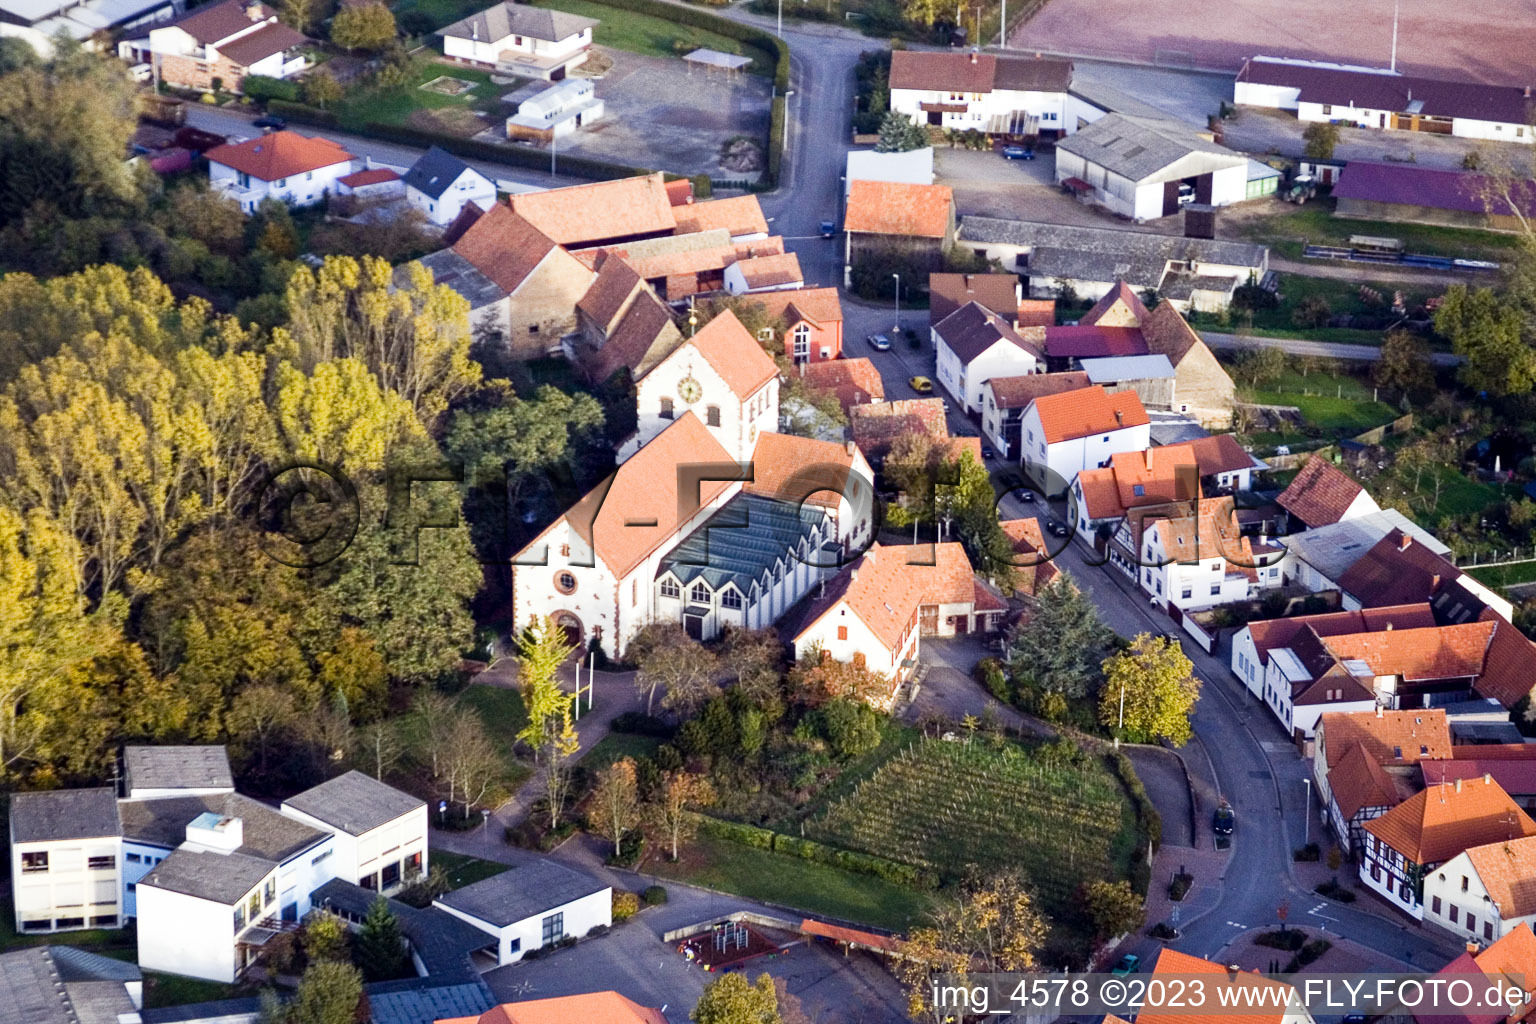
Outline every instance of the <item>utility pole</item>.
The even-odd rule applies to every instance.
[[[551,159],[550,171],[552,179],[556,178],[557,140],[552,127],[551,130],[551,137],[550,141]]]
[[[1001,0],[1000,48],[1006,50],[1008,45],[1007,34],[1008,23],[1006,13],[1006,0]]]
[[[1400,0],[1394,0],[1394,12],[1392,36],[1391,59],[1391,69],[1395,74],[1396,70],[1396,62],[1398,38],[1398,26],[1399,18]]]
[[[895,322],[893,328],[893,332],[899,335],[900,331],[899,314],[900,316],[900,299],[899,295],[900,283],[900,277],[899,273],[892,273],[895,280],[895,290],[894,294],[895,306]],[[899,338],[893,338],[893,343],[899,340]]]
[[[1310,842],[1310,787],[1311,781],[1310,777],[1304,777],[1303,781],[1305,789],[1304,814],[1304,844]]]

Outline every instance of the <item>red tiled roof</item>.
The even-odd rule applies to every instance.
[[[1038,327],[1042,328],[1054,326],[1056,322],[1056,299],[1036,299],[1024,298],[1019,301],[1016,310],[1015,317],[1018,328]]]
[[[1516,743],[1459,745],[1454,748],[1450,756],[1455,759],[1494,760],[1523,760],[1536,758],[1536,744]]]
[[[1489,646],[1481,675],[1476,684],[1476,690],[1482,696],[1495,699],[1506,708],[1511,708],[1524,698],[1531,695],[1536,684],[1536,646],[1517,628],[1493,613],[1485,620],[1493,623],[1495,630]],[[1536,744],[1528,745],[1536,749]]]
[[[604,991],[500,1004],[477,1016],[440,1019],[435,1024],[599,1024],[668,1024],[659,1010],[642,1006],[615,991]]]
[[[765,288],[789,284],[803,283],[804,279],[797,254],[790,252],[740,260],[734,264],[749,289]]]
[[[890,548],[886,550],[898,551],[918,576],[922,593],[920,602],[925,605],[973,603],[975,594],[975,573],[962,545],[958,542],[945,542],[930,545],[920,544],[904,548]],[[924,564],[929,559],[933,564]]]
[[[1319,638],[1388,629],[1413,629],[1436,626],[1436,620],[1428,603],[1418,603],[1315,615],[1252,621],[1246,625],[1261,659],[1266,659],[1269,650],[1289,646],[1296,635],[1309,627]]]
[[[1013,274],[930,273],[928,279],[930,310],[930,325],[935,325],[967,303],[973,301],[993,312],[1013,320],[1017,315],[1019,304],[1019,277]],[[1055,300],[1047,300],[1053,310]]]
[[[241,37],[218,48],[218,53],[239,67],[248,67],[269,56],[306,43],[308,39],[300,32],[282,23],[274,23],[256,32]]]
[[[826,584],[826,591],[814,601],[803,620],[807,624],[796,637],[803,636],[824,616],[842,603],[868,628],[888,651],[898,651],[921,602],[924,578],[919,567],[910,566],[903,550],[873,543],[860,559],[844,568]]]
[[[1182,444],[1193,452],[1202,477],[1219,473],[1254,468],[1254,458],[1244,450],[1233,434],[1219,434],[1196,439]]]
[[[1116,280],[1113,286],[1079,320],[1079,325],[1094,326],[1118,303],[1124,304],[1127,314],[1139,325],[1148,316],[1148,311],[1141,300],[1124,280]]]
[[[206,157],[212,163],[218,163],[264,181],[274,181],[305,172],[349,162],[354,158],[346,149],[329,139],[303,136],[293,131],[282,130],[239,143],[220,145],[208,151]]]
[[[1090,358],[1143,355],[1148,354],[1148,347],[1140,327],[1105,327],[1090,325],[1056,326],[1045,328],[1046,353],[1055,358]]]
[[[1452,784],[1445,784],[1421,791],[1384,815],[1366,823],[1365,830],[1415,864],[1432,865],[1441,863],[1472,847],[1536,834],[1536,823],[1493,781],[1487,778]]]
[[[248,12],[246,0],[226,0],[221,3],[207,4],[197,8],[168,23],[185,31],[201,44],[215,44],[239,32],[247,30],[254,24],[276,17],[278,12],[265,4],[258,4],[257,18],[252,18]]]
[[[1430,786],[1459,779],[1466,780],[1489,775],[1507,792],[1516,797],[1528,797],[1536,795],[1536,760],[1499,758],[1481,759],[1475,756],[1482,744],[1467,744],[1456,747],[1457,754],[1465,753],[1465,759],[1459,756],[1450,760],[1431,761],[1421,760],[1418,766],[1425,786]],[[1532,882],[1536,885],[1536,874],[1532,874]],[[1536,744],[1521,744],[1535,748]]]
[[[1213,1004],[1227,1006],[1256,1006],[1273,1007],[1250,1013],[1221,1012],[1221,1021],[1233,1024],[1281,1024],[1286,1016],[1287,1005],[1274,1005],[1280,1001],[1268,993],[1276,988],[1288,992],[1287,1003],[1299,1007],[1299,999],[1292,986],[1265,978],[1257,972],[1238,972],[1235,978],[1229,977],[1228,967],[1167,948],[1160,950],[1152,975],[1157,976],[1212,976],[1206,987],[1213,990],[1210,995]],[[1136,1016],[1137,1024],[1211,1024],[1212,1015],[1188,1010],[1156,1010],[1144,1009]],[[1233,990],[1223,997],[1221,989]]]
[[[647,175],[515,195],[508,200],[512,208],[559,244],[569,246],[587,246],[611,239],[633,236],[674,233],[677,220],[660,173]]]
[[[808,320],[818,325],[843,321],[843,316],[837,289],[829,287],[793,289],[752,294],[741,297],[742,301],[751,302],[761,306],[772,317],[783,317],[791,328],[800,319]]]
[[[943,239],[948,235],[953,219],[953,193],[949,186],[874,181],[861,179],[851,182],[844,222],[845,229],[852,232]]]
[[[779,373],[777,365],[730,310],[726,309],[709,321],[690,341],[737,397],[746,399]]]
[[[769,229],[757,196],[752,193],[743,196],[694,202],[676,207],[674,211],[677,233],[682,234],[725,228],[733,236],[761,233],[765,235]]]
[[[920,431],[938,439],[948,439],[943,400],[938,398],[905,399],[852,407],[849,411],[850,431],[856,443],[868,459],[874,461],[884,456],[898,437]]]
[[[1475,622],[1464,624],[1412,629],[1397,629],[1328,637],[1321,640],[1324,647],[1340,662],[1357,660],[1365,663],[1375,676],[1399,676],[1408,681],[1417,681],[1479,676],[1485,653],[1493,632],[1493,623]]]
[[[988,382],[993,394],[993,402],[1001,409],[1025,408],[1032,401],[1043,396],[1084,389],[1092,385],[1086,372],[1080,371],[1062,372],[991,378]]]
[[[1141,318],[1140,327],[1149,353],[1165,355],[1176,368],[1189,351],[1198,346],[1204,347],[1204,342],[1188,324],[1176,307],[1165,301]]]
[[[1399,786],[1380,764],[1368,754],[1363,746],[1355,743],[1327,774],[1328,786],[1332,801],[1337,804],[1342,818],[1347,822],[1363,808],[1394,808],[1406,798]]]
[[[1278,504],[1311,528],[1338,523],[1363,489],[1361,485],[1323,458],[1310,458],[1276,500]]]
[[[507,293],[514,292],[556,246],[554,241],[504,204],[497,203],[475,220],[453,246],[454,251]]]
[[[1038,416],[1046,442],[1052,443],[1125,428],[1149,424],[1149,419],[1138,396],[1132,391],[1110,394],[1100,386],[1094,385],[1087,388],[1040,397],[1034,400],[1033,406]]]
[[[851,442],[840,443],[769,431],[760,433],[752,454],[753,480],[743,485],[745,491],[797,503],[801,502],[835,509],[843,497],[856,508],[870,497],[863,490],[873,486],[869,466]]]
[[[399,174],[394,170],[387,168],[369,168],[339,178],[337,183],[352,188],[356,188],[393,181],[400,180]]]
[[[611,330],[601,348],[591,357],[590,364],[594,379],[604,381],[622,366],[629,368],[632,380],[638,380],[652,369],[682,342],[682,336],[676,327],[666,306],[647,288],[643,288]]]
[[[845,412],[855,406],[884,400],[883,382],[878,370],[868,358],[827,360],[803,364],[798,371],[809,387],[834,392]]]
[[[999,525],[1011,542],[1015,555],[1022,556],[1014,561],[1024,568],[1033,567],[1035,572],[1035,587],[1041,587],[1060,573],[1053,560],[1054,554],[1059,552],[1059,547],[1053,552],[1046,539],[1036,517],[1000,521]]]
[[[685,178],[681,178],[663,183],[670,204],[675,207],[688,204],[693,202],[693,189],[692,180]]]
[[[1477,966],[1487,976],[1503,980],[1509,987],[1518,988],[1528,995],[1519,1008],[1512,1011],[1508,1019],[1512,1021],[1525,1021],[1536,1019],[1536,973],[1531,966],[1536,963],[1536,934],[1529,923],[1523,923],[1474,957]],[[1523,977],[1523,985],[1517,985],[1514,980],[1518,976]]]
[[[949,92],[986,93],[992,90],[997,60],[994,55],[975,53],[948,53],[940,51],[897,50],[891,53],[889,88]]]
[[[1341,590],[1369,606],[1428,600],[1445,584],[1457,579],[1462,573],[1449,560],[1414,540],[1413,536],[1395,528],[1380,540],[1341,575],[1338,582]]]
[[[1350,712],[1324,712],[1319,719],[1319,727],[1323,730],[1328,766],[1333,768],[1353,744],[1362,744],[1374,759],[1383,764],[1416,764],[1422,759],[1443,759],[1451,756],[1452,744],[1447,717],[1441,709],[1417,709]]]

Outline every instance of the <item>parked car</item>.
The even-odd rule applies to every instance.
[[[891,340],[887,335],[880,333],[868,335],[868,342],[872,348],[878,351],[887,351],[891,349]]]
[[[1134,973],[1139,969],[1139,957],[1134,954],[1127,954],[1120,959],[1111,970],[1112,975],[1118,977],[1124,977]]]
[[[1029,503],[1035,502],[1036,498],[1035,493],[1027,489],[1022,489],[1017,492],[1019,498],[1022,502]]]
[[[1047,531],[1053,536],[1060,538],[1070,537],[1071,531],[1066,524],[1054,519],[1050,519],[1047,524]]]
[[[1214,812],[1212,826],[1214,834],[1218,836],[1231,836],[1234,830],[1235,822],[1235,810],[1224,801]]]
[[[825,239],[830,239],[834,237],[835,231],[835,221],[831,220],[822,220],[820,223],[820,229],[821,237]]]
[[[995,457],[995,451],[989,446],[983,445],[981,449],[981,454],[984,459],[991,459]]]
[[[279,117],[269,114],[257,119],[252,122],[253,126],[259,128],[266,130],[278,131],[286,128],[286,121]]]
[[[1196,194],[1194,188],[1186,183],[1181,183],[1178,188],[1177,203],[1182,206],[1195,202]]]
[[[916,393],[923,394],[931,393],[933,389],[932,381],[928,378],[923,376],[915,376],[909,379],[909,385]]]
[[[1035,156],[1034,149],[1021,146],[1006,146],[1001,151],[1004,158],[1008,160],[1034,160]]]

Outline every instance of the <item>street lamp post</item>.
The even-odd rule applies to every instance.
[[[1304,845],[1310,841],[1310,778],[1303,778],[1305,790],[1304,815]]]
[[[782,10],[783,0],[778,0],[777,31],[778,37],[782,39]]]
[[[900,330],[899,318],[900,312],[900,277],[899,273],[892,273],[895,280],[895,291],[894,295],[895,303],[895,323],[893,327],[893,332],[899,334]]]

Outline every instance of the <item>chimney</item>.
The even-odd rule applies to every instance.
[[[1412,545],[1412,538],[1410,534],[1404,533],[1400,536],[1399,543],[1399,550],[1406,550]]]
[[[1531,86],[1527,85],[1523,91],[1525,99],[1530,99],[1532,95],[1532,90]]]
[[[1492,783],[1491,773],[1484,773],[1483,780],[1486,785],[1491,785]]]
[[[850,456],[856,455],[857,448],[856,443],[851,440],[845,441],[845,447],[846,453]]]
[[[1439,590],[1441,579],[1440,574],[1432,574],[1432,581],[1430,589],[1432,593]]]
[[[1118,425],[1123,425],[1123,411],[1116,408],[1115,413],[1115,417]]]
[[[1465,949],[1468,954],[1474,955],[1480,952],[1480,943],[1470,940],[1465,943]]]
[[[1153,456],[1152,449],[1149,448],[1144,452],[1146,468],[1150,472],[1153,468]]]
[[[973,66],[978,63],[978,58],[977,53],[974,49],[970,55],[970,62]]]
[[[249,0],[245,7],[245,11],[249,19],[253,22],[260,22],[264,20],[261,3],[256,0]]]
[[[1459,794],[1462,790],[1462,784],[1463,780],[1459,778],[1455,780],[1455,791]]]
[[[1230,982],[1235,982],[1240,971],[1240,966],[1235,964],[1229,964],[1227,968],[1228,977]]]
[[[1376,717],[1380,719],[1384,718],[1384,709],[1382,706],[1378,705],[1375,710],[1376,710]]]

